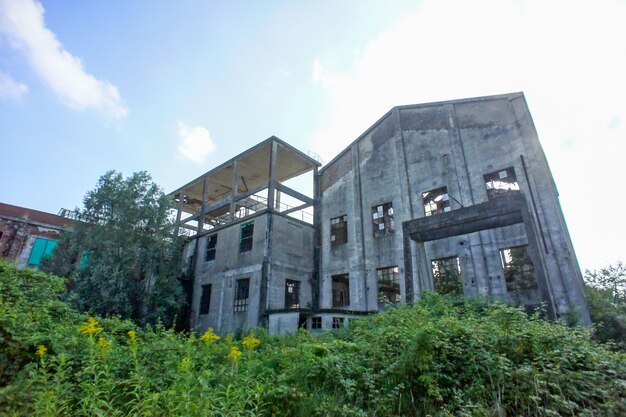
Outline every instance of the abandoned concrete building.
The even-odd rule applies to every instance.
[[[71,226],[73,220],[65,216],[70,211],[62,209],[58,215],[22,207],[0,203],[0,258],[13,260],[18,267],[39,267],[43,257],[50,255],[57,244],[59,235],[64,228]]]
[[[311,330],[343,327],[350,318],[375,312],[390,305],[415,301],[424,290],[469,296],[488,295],[533,309],[542,306],[548,318],[556,318],[575,310],[582,325],[590,322],[582,290],[582,277],[559,204],[557,191],[522,92],[503,95],[394,107],[325,166],[276,137],[269,138],[171,193],[178,206],[179,232],[189,236],[184,252],[189,270],[190,325],[199,332],[211,327],[220,333],[264,325],[273,333],[291,332],[302,326]]]

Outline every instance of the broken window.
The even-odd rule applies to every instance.
[[[347,226],[347,214],[339,217],[331,219],[331,246],[337,246],[346,243],[348,239]]]
[[[294,308],[300,308],[300,282],[293,280],[286,280],[285,289],[285,308],[289,309]]]
[[[435,291],[442,294],[457,295],[463,295],[463,287],[460,261],[458,256],[444,258],[431,260],[434,286]]]
[[[442,187],[437,189],[425,192],[422,194],[424,210],[425,210],[425,216],[431,216],[431,215],[444,213],[450,211],[450,205],[449,196],[447,191],[447,187]]]
[[[372,207],[373,231],[375,237],[379,237],[384,235],[393,233],[395,229],[394,210],[391,202],[380,205]]]
[[[36,238],[31,251],[30,255],[28,259],[28,264],[32,266],[40,266],[42,258],[50,256],[57,245],[57,241],[49,239],[41,238]]]
[[[235,294],[234,305],[234,312],[243,312],[247,311],[249,298],[249,289],[250,281],[249,277],[244,279],[238,279],[236,282]]]
[[[322,318],[318,316],[316,317],[312,317],[311,320],[311,329],[321,329],[322,327]]]
[[[332,317],[332,328],[335,329],[339,329],[344,327],[344,318],[342,317]]]
[[[527,245],[499,250],[501,258],[507,290],[512,291],[534,289],[538,287],[533,264],[527,252]]]
[[[401,299],[399,277],[399,269],[396,265],[392,267],[382,268],[377,270],[378,282],[378,294],[379,306],[382,306],[386,304],[397,304]]]
[[[246,252],[252,249],[253,240],[254,222],[249,222],[241,225],[240,242],[239,252]]]
[[[349,284],[349,274],[333,275],[332,278],[332,307],[342,307],[350,305]]]
[[[493,196],[511,191],[519,191],[520,189],[516,177],[514,169],[511,167],[484,175],[484,179],[487,192],[488,198],[492,198]]]
[[[200,309],[199,314],[203,315],[209,313],[211,296],[212,284],[207,284],[209,285],[204,285],[202,286],[202,290],[200,302]]]
[[[205,261],[210,261],[215,259],[216,255],[217,234],[216,234],[209,236],[207,239],[207,244],[205,256]]]

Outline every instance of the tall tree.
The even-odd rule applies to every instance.
[[[124,318],[130,318],[140,323],[153,322],[159,319],[169,324],[178,312],[183,297],[179,281],[181,240],[174,235],[174,222],[170,214],[171,201],[145,171],[136,173],[127,178],[114,171],[109,171],[100,178],[94,190],[87,193],[83,201],[84,207],[77,210],[77,222],[74,227],[65,231],[54,254],[44,265],[44,269],[69,278],[68,293],[71,300],[82,311],[92,311],[104,315],[119,315]]]

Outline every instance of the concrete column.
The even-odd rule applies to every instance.
[[[235,216],[236,205],[238,190],[239,175],[238,170],[238,161],[234,159],[233,164],[233,177],[231,194],[230,205],[230,221],[234,220]]]
[[[270,160],[269,175],[268,200],[267,205],[270,210],[274,212],[275,205],[276,183],[276,170],[277,148],[278,144],[274,141],[271,142]]]
[[[201,208],[200,217],[198,221],[198,233],[202,232],[204,229],[204,217],[206,213],[206,204],[208,197],[208,187],[209,189],[208,181],[209,183],[208,177],[205,177],[203,183],[203,190]]]

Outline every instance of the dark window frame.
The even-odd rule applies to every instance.
[[[254,221],[250,221],[245,223],[240,226],[240,237],[239,252],[242,253],[246,252],[251,251],[253,246],[254,226]]]
[[[332,328],[335,329],[340,329],[344,327],[345,325],[345,318],[343,317],[332,317]]]
[[[508,167],[503,169],[499,170],[483,175],[485,185],[488,198],[492,198],[497,195],[509,192],[519,191],[520,189],[514,167]]]
[[[213,234],[209,236],[208,235],[206,242],[205,260],[206,262],[210,261],[215,260],[216,256],[216,248],[218,236],[218,234]]]
[[[373,231],[374,237],[379,237],[395,233],[395,219],[394,217],[395,213],[392,202],[387,202],[371,207]]]
[[[235,290],[233,311],[237,313],[238,312],[245,312],[248,310],[249,298],[250,282],[250,278],[245,278],[241,279],[237,279],[235,283]]]
[[[400,277],[398,266],[389,266],[391,267],[377,268],[378,295],[379,305],[390,304],[394,305],[399,303],[401,300]]]
[[[287,279],[285,282],[285,309],[296,309],[300,308],[300,293],[301,283],[300,281]]]
[[[463,295],[463,285],[462,270],[459,256],[450,256],[431,260],[431,269],[433,276],[433,287],[435,291],[442,294],[457,295]]]
[[[451,210],[450,201],[450,197],[446,186],[423,192],[422,195],[422,203],[424,210],[425,216],[429,216],[446,213]]]
[[[311,317],[311,329],[313,330],[322,329],[322,317],[320,316],[313,316],[315,317]]]
[[[538,288],[538,284],[534,266],[528,254],[528,245],[522,245],[518,246],[510,247],[500,249],[500,257],[504,275],[507,291],[533,290]]]
[[[347,215],[344,215],[330,219],[331,235],[331,247],[339,246],[348,242],[348,236]]]
[[[200,300],[199,313],[201,315],[209,314],[211,301],[212,288],[212,284],[201,285],[202,291]]]
[[[341,274],[337,275],[331,275],[331,284],[332,306],[333,308],[338,307],[345,307],[350,305],[350,297],[349,274]]]

